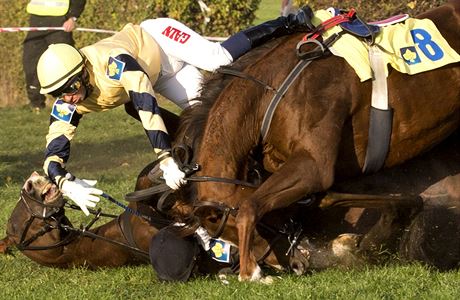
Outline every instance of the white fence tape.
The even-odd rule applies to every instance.
[[[39,31],[65,30],[64,29],[64,27],[4,27],[0,27],[0,33],[5,32],[18,32]],[[89,32],[102,33],[113,34],[117,32],[118,31],[106,30],[102,29],[82,28],[79,27],[74,30],[81,31]],[[227,37],[216,37],[204,36],[204,38],[205,38],[212,41],[223,41],[227,39]]]

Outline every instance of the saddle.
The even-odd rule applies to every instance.
[[[349,14],[350,18],[346,21],[339,24],[342,29],[346,32],[355,36],[359,38],[370,38],[374,36],[380,32],[380,28],[386,26],[392,25],[406,20],[410,16],[407,14],[401,14],[397,15],[381,20],[370,22],[366,22],[359,17],[354,9],[351,9],[349,12],[335,8],[330,8],[334,11],[334,16],[345,14]]]
[[[328,11],[333,17],[317,26],[314,31],[306,35],[298,44],[296,49],[298,57],[305,60],[312,60],[330,53],[329,47],[337,41],[343,34],[347,33],[367,42],[370,47],[369,56],[370,64],[374,74],[372,84],[373,89],[372,93],[369,130],[369,137],[363,173],[373,173],[379,170],[384,164],[389,148],[392,125],[392,120],[393,114],[391,109],[388,105],[387,87],[385,73],[385,64],[382,58],[381,50],[374,45],[375,37],[380,32],[380,28],[406,20],[409,16],[407,14],[397,15],[383,20],[367,23],[359,17],[354,9],[347,11],[329,7]],[[323,42],[322,33],[335,26],[340,26],[341,31],[332,35]],[[308,51],[303,51],[302,47],[311,43],[317,46],[313,48],[307,47]]]
[[[344,21],[339,24],[342,29],[348,33],[361,38],[370,38],[380,32],[380,27],[364,21],[357,15],[355,10],[351,9],[350,11],[346,11],[335,8],[331,8],[328,10],[332,10],[334,16],[338,16],[345,15]]]
[[[303,42],[308,42],[320,39],[323,32],[324,32],[335,26],[340,26],[343,31],[339,34],[348,33],[360,39],[371,40],[372,45],[374,38],[380,31],[381,27],[392,25],[406,20],[409,16],[408,14],[399,14],[386,19],[372,22],[366,22],[362,19],[361,19],[353,8],[347,11],[345,10],[334,8],[330,8],[326,10],[334,16],[330,19],[325,21],[319,25],[302,39]],[[332,43],[338,39],[338,37],[323,43],[325,47],[332,45]],[[300,58],[306,58],[300,56]]]

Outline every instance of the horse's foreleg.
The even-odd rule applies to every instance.
[[[240,266],[239,281],[255,281],[262,278],[262,272],[257,263],[252,247],[256,222],[255,221],[256,214],[253,206],[246,201],[240,206],[237,218],[237,224],[239,243]]]
[[[326,190],[333,184],[333,162],[328,162],[328,164],[319,164],[305,151],[299,151],[296,155],[292,155],[279,170],[275,172],[255,191],[251,197],[257,208],[256,211],[257,214],[256,223],[265,213],[278,209],[286,207],[309,194]]]
[[[280,208],[286,207],[310,193],[324,190],[332,184],[332,169],[328,174],[323,168],[321,176],[318,167],[314,161],[305,151],[297,155],[293,156],[276,172],[271,175],[249,198],[241,201],[237,219],[239,240],[240,262],[240,280],[256,280],[261,278],[261,273],[253,253],[252,244],[255,226],[265,213]]]

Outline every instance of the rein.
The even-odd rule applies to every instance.
[[[188,177],[184,178],[188,181],[201,182],[214,182],[231,184],[244,186],[247,187],[256,188],[260,185],[254,184],[246,181],[221,177],[205,176],[191,176],[193,177]]]
[[[89,209],[90,213],[96,215],[87,226],[79,226],[82,228],[75,228],[70,224],[63,224],[67,220],[63,208],[65,203],[61,206],[51,206],[39,201],[32,197],[22,188],[20,200],[24,205],[30,216],[26,223],[25,227],[21,234],[19,243],[16,246],[19,251],[32,250],[46,250],[58,248],[67,245],[73,241],[79,236],[83,236],[95,239],[98,239],[127,248],[138,253],[145,259],[149,257],[148,253],[136,247],[101,236],[89,231],[90,228],[101,216],[114,218],[118,216],[102,213],[101,208],[96,211]],[[29,246],[40,237],[54,230],[59,230],[61,229],[68,233],[64,239],[51,245],[43,246]],[[26,238],[32,224],[35,219],[39,219],[45,222],[45,225],[37,232],[27,239]],[[32,201],[44,208],[42,213],[37,213],[32,209],[27,201]],[[129,210],[125,210],[139,217],[146,219],[146,216],[134,210]],[[79,207],[71,204],[68,208],[79,209]],[[149,218],[148,221],[152,222],[154,218]],[[107,195],[106,195],[118,203],[119,202]],[[53,225],[50,221],[57,223]],[[124,231],[122,230],[123,235],[125,235]],[[127,241],[128,239],[124,236]]]
[[[249,74],[233,69],[229,67],[223,67],[225,66],[218,68],[217,72],[228,75],[230,75],[255,82],[256,83],[263,86],[266,90],[268,90],[272,91],[276,93],[280,93],[276,89],[272,87],[263,81]]]
[[[265,140],[276,108],[283,97],[295,80],[299,75],[311,62],[311,60],[300,60],[287,76],[281,85],[279,90],[270,101],[270,103],[265,113],[262,123],[261,130],[261,134],[262,140]]]
[[[184,170],[187,175],[185,178],[187,181],[200,182],[215,182],[231,184],[244,186],[247,187],[256,188],[260,185],[251,183],[246,181],[221,177],[207,176],[192,176],[192,174],[199,170],[199,165],[191,163],[188,161],[183,162],[177,157],[175,159],[178,163],[181,170]],[[149,200],[153,195],[162,193],[163,194],[158,202],[157,208],[162,211],[162,205],[167,196],[173,192],[165,183],[162,183],[148,188],[128,193],[125,196],[125,200],[131,202],[137,202],[142,201]],[[105,195],[107,196],[101,195],[106,198],[121,207],[125,207],[120,205],[118,201],[114,201],[108,198],[111,196]],[[187,147],[184,145],[175,146],[181,148]],[[158,160],[156,163],[159,164]]]

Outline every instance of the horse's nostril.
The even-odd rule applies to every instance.
[[[304,274],[306,268],[305,267],[301,262],[297,261],[293,262],[291,262],[291,268],[293,272],[297,275],[301,275]]]

